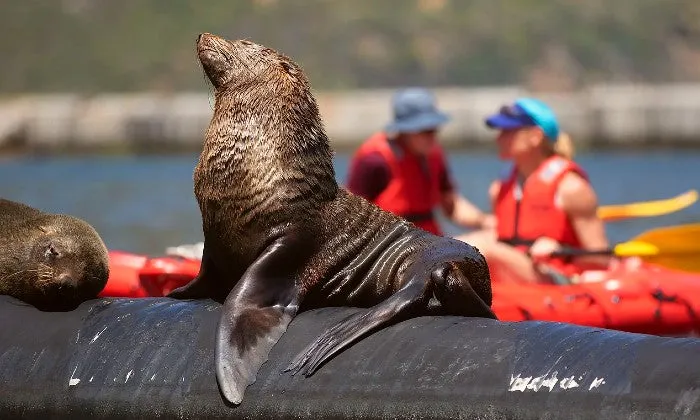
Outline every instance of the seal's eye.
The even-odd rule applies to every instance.
[[[281,65],[286,72],[291,75],[295,75],[297,73],[296,70],[290,63],[286,62],[282,61],[284,62],[281,62]]]
[[[60,254],[58,250],[53,246],[55,245],[49,245],[46,249],[44,255],[44,257],[48,260],[54,260],[60,256]]]

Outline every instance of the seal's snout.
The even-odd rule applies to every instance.
[[[206,62],[217,61],[221,59],[222,44],[216,36],[208,33],[202,33],[198,35],[196,46],[197,52],[200,57],[200,59]]]
[[[205,73],[216,89],[220,88],[232,77],[231,64],[232,47],[229,42],[215,35],[208,33],[203,33],[199,35],[196,48],[198,57]]]
[[[197,44],[198,46],[209,45],[214,45],[219,37],[210,33],[200,33],[197,38]]]
[[[58,275],[56,279],[56,283],[61,289],[70,288],[75,288],[78,286],[78,282],[75,276],[71,273],[65,272],[67,273],[62,273]]]

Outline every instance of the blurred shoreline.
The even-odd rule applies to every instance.
[[[213,98],[206,92],[100,94],[92,95],[68,94],[32,94],[0,96],[0,155],[30,153],[170,153],[198,151],[201,146],[202,137],[212,112]],[[440,107],[453,116],[442,135],[445,147],[455,149],[487,149],[491,147],[494,133],[484,127],[482,118],[518,96],[529,95],[536,96],[550,103],[560,118],[562,127],[571,134],[579,148],[700,148],[700,84],[666,84],[660,85],[606,84],[566,93],[533,93],[517,86],[485,88],[444,88],[434,89]],[[338,92],[315,92],[328,134],[335,150],[351,150],[373,132],[381,129],[391,119],[390,103],[393,90],[384,89]]]

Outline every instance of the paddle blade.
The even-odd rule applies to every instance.
[[[700,223],[690,224],[659,228],[647,231],[634,238],[629,242],[644,242],[653,245],[658,248],[658,254],[644,257],[645,261],[675,269],[692,272],[700,272]]]
[[[698,192],[695,190],[690,190],[682,194],[668,199],[643,202],[615,205],[600,206],[598,210],[598,216],[605,221],[610,221],[629,218],[648,217],[664,215],[679,211],[690,206],[698,200]]]
[[[645,242],[654,245],[659,248],[659,253],[700,253],[700,223],[689,224],[657,228],[646,231],[633,238],[630,242]]]
[[[700,273],[700,258],[697,254],[675,255],[667,255],[662,254],[652,257],[644,257],[643,260],[649,263],[654,264],[668,268],[689,273]]]
[[[642,257],[655,256],[659,254],[659,248],[653,244],[645,242],[639,241],[631,241],[617,244],[613,250],[615,255],[620,257],[637,256]]]

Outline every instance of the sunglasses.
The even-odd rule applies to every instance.
[[[531,124],[536,125],[536,122],[532,119],[530,115],[525,112],[520,108],[513,105],[504,105],[500,107],[499,113],[506,116],[530,123]]]
[[[437,129],[429,129],[427,130],[423,130],[419,132],[419,134],[426,135],[436,135],[438,131]]]

